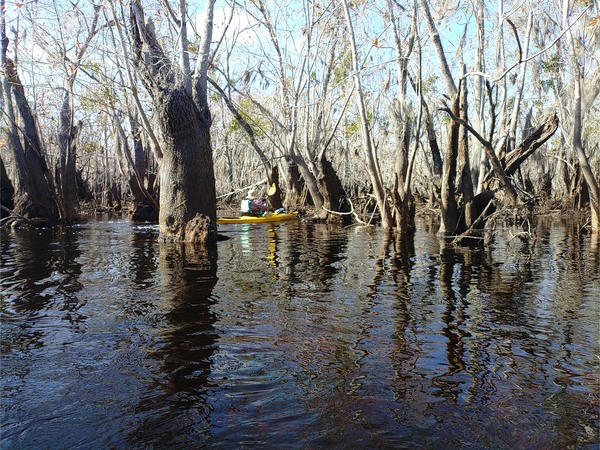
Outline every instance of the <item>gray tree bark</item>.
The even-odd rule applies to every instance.
[[[341,0],[341,4],[344,10],[348,35],[352,57],[354,85],[360,125],[363,149],[367,160],[367,166],[375,197],[379,210],[381,218],[381,226],[385,229],[391,229],[393,225],[390,208],[388,203],[379,168],[379,164],[373,146],[367,114],[364,94],[363,92],[358,57],[358,53],[350,11],[346,0]]]
[[[64,213],[62,220],[69,225],[74,221],[78,203],[77,174],[76,170],[77,148],[77,138],[81,125],[75,124],[73,90],[77,74],[84,55],[96,33],[100,10],[100,6],[94,6],[94,14],[88,34],[85,40],[77,49],[75,57],[71,63],[67,63],[67,55],[63,53],[63,59],[65,63],[65,76],[63,100],[59,117],[59,126],[58,141],[60,154],[57,163],[56,177],[60,194],[61,208]]]
[[[51,226],[58,223],[59,211],[53,187],[53,179],[42,152],[41,143],[35,119],[25,95],[23,87],[17,73],[16,68],[10,59],[6,58],[5,48],[3,43],[1,66],[4,70],[3,84],[5,96],[5,102],[10,123],[7,140],[14,166],[14,212],[28,220],[28,223],[43,226]],[[13,97],[16,107],[13,107]],[[19,128],[16,123],[22,123]],[[0,3],[0,9],[4,8]]]
[[[198,55],[198,60],[191,82],[193,92],[189,92],[189,79],[185,69],[170,63],[158,41],[151,20],[145,18],[140,0],[133,0],[131,4],[130,17],[134,61],[136,69],[151,97],[162,136],[161,147],[163,154],[160,164],[160,203],[159,226],[161,240],[169,241],[192,242],[204,245],[215,243],[217,239],[215,182],[210,132],[211,120],[207,95],[207,77],[210,45],[212,38],[212,20],[215,0],[207,0],[205,28]]]

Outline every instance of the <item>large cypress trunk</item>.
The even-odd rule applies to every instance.
[[[320,173],[319,182],[320,190],[323,194],[324,206],[327,210],[342,213],[340,214],[333,214],[329,213],[326,221],[335,223],[338,222],[345,226],[351,224],[350,208],[345,191],[342,185],[340,178],[329,160],[323,155],[319,163],[319,169]]]
[[[210,122],[201,116],[192,99],[183,88],[172,91],[155,102],[157,107],[158,119],[163,136],[162,157],[160,175],[160,204],[159,223],[161,236],[169,240],[211,240],[216,238],[216,201],[216,195],[210,135]],[[212,223],[198,229],[199,223],[197,219],[190,223],[198,215],[205,219],[209,219]]]
[[[582,134],[583,125],[582,118],[582,99],[581,95],[582,79],[579,69],[576,73],[577,77],[575,80],[575,99],[574,112],[573,135],[572,141],[584,179],[588,188],[591,213],[591,224],[592,232],[595,237],[596,243],[600,234],[600,186],[591,167],[583,145]]]
[[[145,18],[140,1],[131,1],[131,26],[134,62],[144,84],[151,96],[155,111],[155,118],[161,133],[160,151],[156,152],[160,156],[160,201],[159,224],[161,240],[197,243],[202,245],[215,243],[217,239],[216,210],[216,194],[210,135],[211,118],[207,98],[207,79],[208,61],[212,30],[212,19],[214,0],[207,0],[207,14],[203,39],[199,52],[197,65],[193,78],[187,61],[176,65],[166,56],[155,34],[152,20]],[[181,0],[180,5],[183,10],[181,21],[182,50],[187,53],[187,43],[185,38],[185,3]]]
[[[281,196],[279,169],[277,165],[272,165],[268,178],[268,182],[269,186],[275,185],[275,192],[268,196],[268,203],[269,209],[274,211],[283,207]]]
[[[303,182],[301,178],[299,169],[292,159],[288,158],[283,168],[285,173],[284,180],[287,190],[283,204],[288,209],[292,209],[301,203],[301,195],[303,188]]]
[[[4,165],[3,159],[0,156],[0,205],[4,208],[0,208],[0,218],[8,217],[9,210],[13,210],[14,206],[13,198],[14,194],[14,189],[12,184],[9,178]]]
[[[12,124],[21,123],[21,132],[17,131],[15,126],[8,130],[8,148],[12,150],[12,158],[15,168],[13,180],[14,191],[14,212],[33,223],[41,226],[56,225],[59,215],[52,187],[52,178],[42,153],[40,140],[35,119],[25,95],[23,86],[18,76],[16,68],[11,60],[2,58],[6,74],[5,84],[7,108],[12,119]],[[17,108],[13,109],[12,100]]]

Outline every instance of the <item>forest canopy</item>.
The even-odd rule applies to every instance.
[[[344,223],[373,223],[405,233],[414,231],[415,207],[425,205],[440,217],[441,235],[470,235],[498,211],[531,211],[536,208],[580,210],[589,217],[588,228],[599,234],[600,126],[600,12],[597,2],[544,0],[519,2],[355,0],[231,1],[138,0],[124,1],[0,0],[2,104],[0,135],[3,223],[46,225],[74,223],[85,211],[128,210],[133,220],[158,221],[162,236],[185,241],[215,242],[217,209],[237,208],[251,186],[278,188],[268,198],[271,209],[308,210],[317,219]]]

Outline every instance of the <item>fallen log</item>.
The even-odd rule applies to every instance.
[[[558,128],[559,122],[558,116],[555,112],[553,115],[548,116],[542,125],[535,130],[515,149],[503,157],[500,161],[506,175],[510,177],[516,172],[520,165],[551,137],[555,133]],[[484,182],[486,185],[491,181],[493,174],[491,170],[486,176]]]

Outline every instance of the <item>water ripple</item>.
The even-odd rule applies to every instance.
[[[223,227],[232,238],[220,243],[216,252],[200,252],[184,246],[158,244],[156,227],[116,221],[82,224],[62,232],[50,230],[2,236],[0,325],[2,334],[0,444],[1,448],[258,448],[591,448],[598,443],[598,332],[600,267],[585,239],[572,239],[559,223],[541,229],[541,239],[531,246],[515,246],[498,237],[490,249],[444,247],[435,235],[420,230],[414,238],[386,237],[368,228],[344,229],[302,222],[271,226]]]

